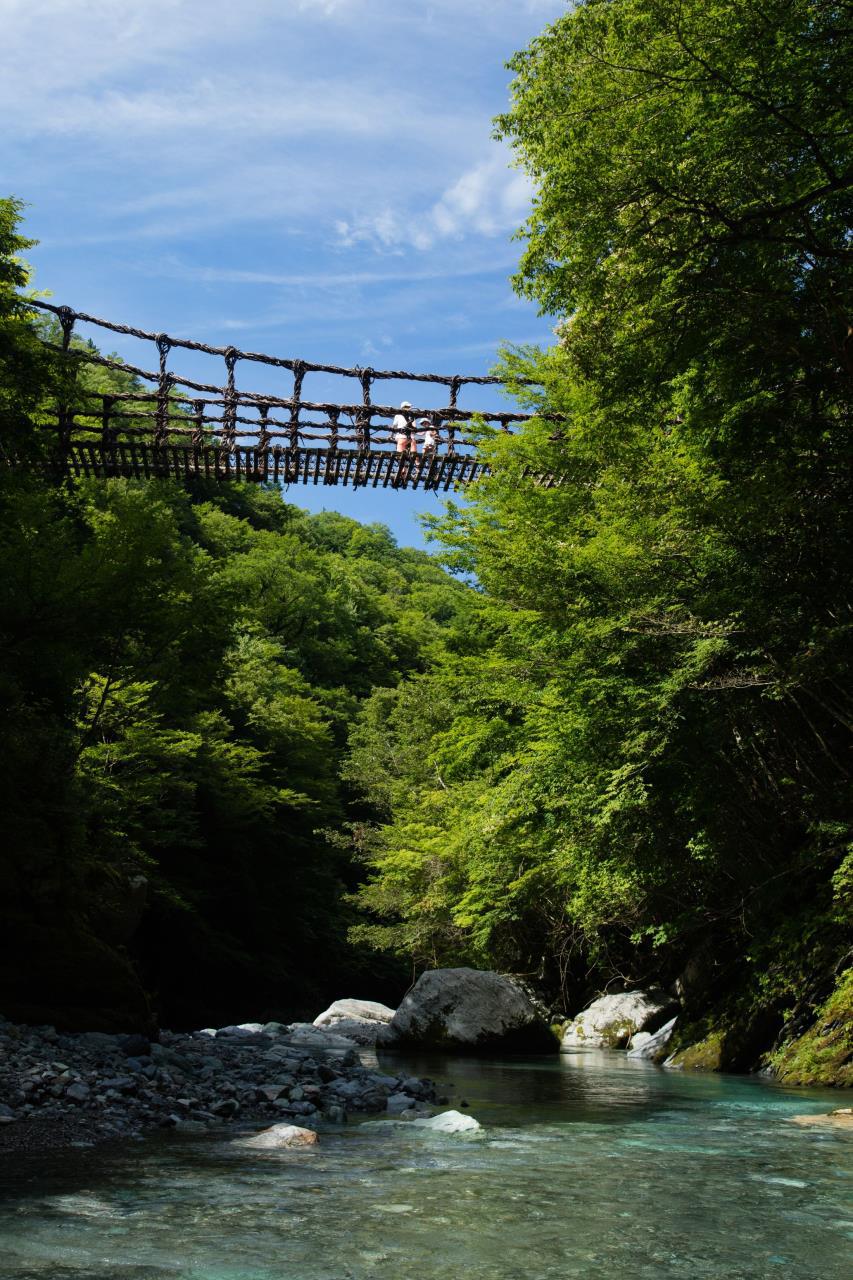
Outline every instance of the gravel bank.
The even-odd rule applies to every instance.
[[[251,1024],[186,1033],[161,1032],[156,1043],[139,1036],[116,1036],[99,1033],[63,1034],[50,1027],[20,1026],[0,1019],[0,1153],[45,1150],[136,1137],[159,1126],[200,1133],[234,1122],[257,1122],[259,1126],[288,1121],[311,1129],[344,1122],[351,1113],[427,1114],[436,1091],[432,1081],[384,1074],[363,1064],[354,1045],[343,1037],[309,1025]]]

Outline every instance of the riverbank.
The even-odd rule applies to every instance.
[[[29,1027],[2,1021],[0,1025],[0,1153],[84,1146],[122,1138],[137,1138],[156,1128],[201,1133],[238,1121],[264,1125],[289,1121],[307,1128],[343,1123],[351,1113],[412,1114],[436,1098],[431,1080],[384,1073],[365,1064],[350,1041],[319,1028],[274,1023],[237,1026],[186,1033],[160,1032],[156,1042],[139,1035],[64,1034],[51,1027]]]

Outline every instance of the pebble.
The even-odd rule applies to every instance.
[[[99,1033],[65,1034],[51,1027],[16,1026],[0,1018],[0,1158],[4,1151],[48,1150],[119,1138],[134,1138],[155,1127],[173,1128],[180,1132],[200,1133],[232,1123],[268,1125],[292,1117],[301,1124],[343,1124],[348,1114],[385,1112],[388,1098],[396,1099],[390,1110],[408,1110],[436,1099],[432,1081],[368,1070],[353,1051],[292,1042],[288,1025],[251,1023],[187,1033],[164,1031],[153,1042],[142,1036]]]

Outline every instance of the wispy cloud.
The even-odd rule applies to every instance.
[[[375,212],[362,214],[351,221],[341,219],[335,224],[339,242],[345,248],[367,242],[380,250],[393,251],[403,246],[424,250],[432,249],[438,241],[461,238],[471,234],[493,237],[515,228],[523,218],[530,204],[532,189],[527,176],[510,168],[504,150],[497,150],[491,157],[467,170],[423,213],[386,206]]]
[[[360,270],[335,272],[278,273],[186,264],[177,259],[166,259],[154,269],[155,273],[167,277],[204,283],[268,286],[319,289],[337,289],[348,287],[390,286],[427,281],[490,275],[506,270],[512,261],[509,257],[503,262],[492,257],[489,261],[427,268],[417,268],[393,272]],[[150,263],[146,263],[145,270],[150,272],[152,268]]]

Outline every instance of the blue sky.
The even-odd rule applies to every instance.
[[[529,209],[530,188],[502,145],[491,139],[492,119],[508,102],[506,59],[567,7],[561,0],[178,0],[0,0],[0,110],[6,126],[0,144],[2,191],[28,201],[25,231],[41,242],[30,254],[38,286],[78,309],[148,329],[318,361],[465,373],[487,372],[500,342],[548,342],[552,323],[516,297],[508,283],[521,247],[510,239]],[[416,512],[440,506],[430,495],[295,489],[289,500],[387,522],[403,542],[420,543]],[[131,342],[117,339],[110,345],[128,358],[139,358]]]

